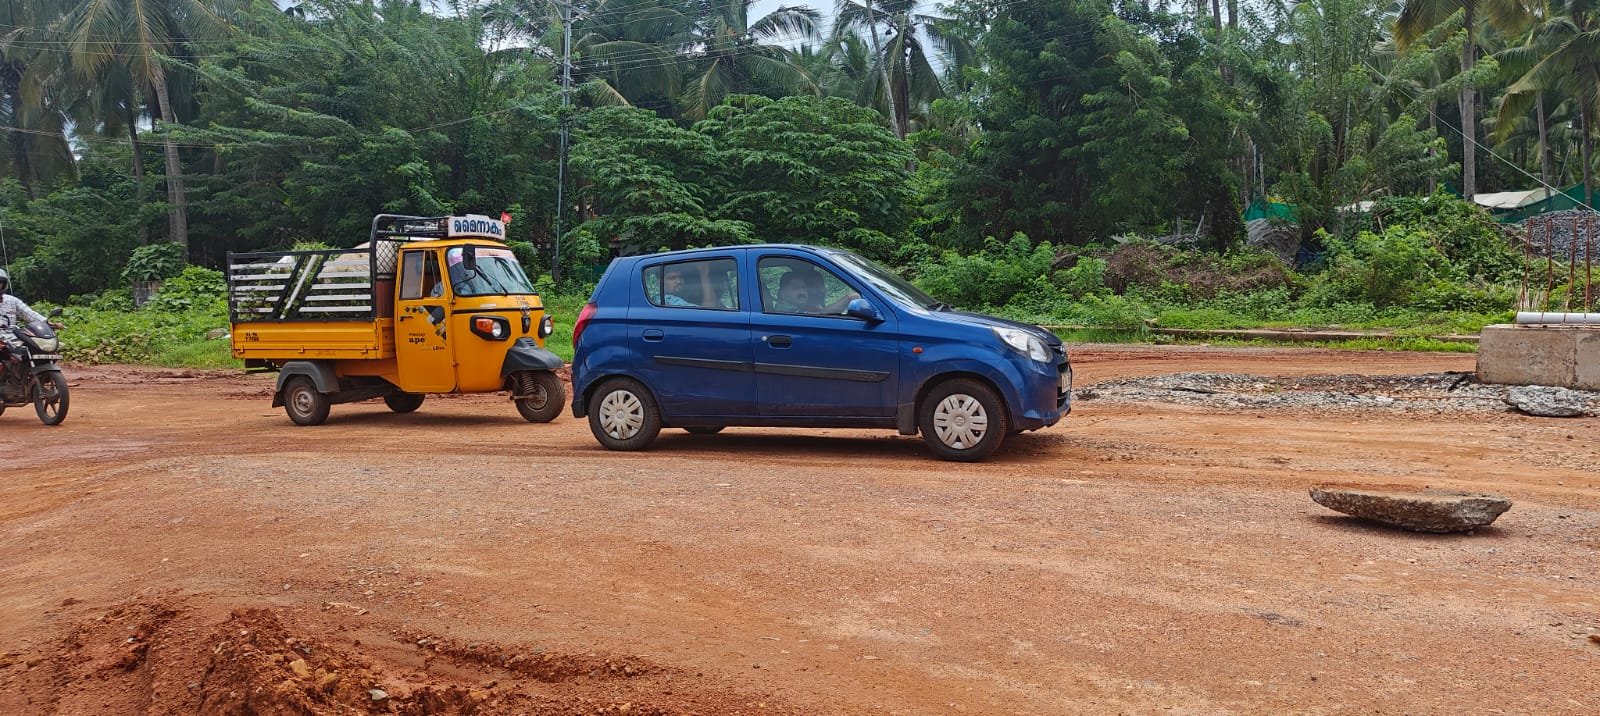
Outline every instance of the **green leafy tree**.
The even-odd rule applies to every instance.
[[[1500,28],[1515,27],[1525,15],[1522,0],[1405,0],[1394,23],[1394,37],[1400,49],[1404,51],[1439,25],[1460,16],[1459,25],[1465,32],[1465,40],[1460,46],[1460,70],[1463,75],[1472,75],[1478,56],[1481,22],[1487,21]],[[1477,83],[1469,80],[1459,84],[1459,104],[1462,140],[1462,194],[1469,199],[1476,193],[1476,130],[1477,108],[1476,95]]]
[[[731,98],[693,129],[713,141],[718,165],[725,168],[721,185],[727,189],[717,204],[720,215],[749,224],[762,241],[827,244],[851,248],[876,258],[888,258],[902,239],[911,217],[913,197],[906,167],[913,157],[907,145],[882,128],[877,112],[837,98],[790,97],[778,100],[746,95]]]
[[[63,22],[73,64],[81,75],[93,76],[115,66],[125,69],[139,86],[151,88],[163,126],[178,123],[166,59],[185,53],[185,44],[193,40],[221,37],[231,30],[229,15],[238,9],[233,0],[87,0],[66,15]],[[189,249],[188,215],[182,165],[174,135],[169,131],[162,134],[168,195],[169,233],[171,241]]]

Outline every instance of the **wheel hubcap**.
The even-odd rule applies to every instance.
[[[523,401],[529,407],[536,410],[544,408],[549,398],[547,391],[543,386],[536,386]]]
[[[981,403],[970,395],[956,394],[944,398],[935,408],[933,419],[936,436],[942,444],[954,449],[970,449],[980,442],[988,431],[988,416]]]
[[[304,415],[308,414],[313,410],[314,398],[309,391],[301,390],[295,392],[292,398],[292,404],[297,413]]]
[[[629,391],[619,390],[608,393],[602,400],[599,412],[601,426],[605,433],[615,439],[628,439],[637,434],[643,426],[643,406],[639,398]]]

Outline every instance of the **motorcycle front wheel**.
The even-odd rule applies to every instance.
[[[37,375],[33,393],[33,402],[39,419],[46,425],[58,425],[66,418],[69,405],[69,395],[67,381],[60,371],[51,371]]]

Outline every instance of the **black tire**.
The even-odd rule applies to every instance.
[[[683,428],[687,433],[698,435],[712,435],[721,432],[725,426],[693,426]]]
[[[283,386],[283,404],[288,417],[296,424],[302,426],[313,426],[322,424],[329,415],[331,404],[327,397],[318,391],[310,378],[304,375],[291,377]]]
[[[566,398],[565,390],[561,381],[555,374],[547,371],[532,372],[532,396],[515,399],[516,408],[523,418],[529,422],[540,423],[550,422],[561,414]]]
[[[661,420],[658,407],[651,393],[641,384],[631,379],[617,378],[606,381],[594,391],[589,400],[588,413],[591,431],[597,440],[608,449],[622,451],[642,450],[652,443],[661,429]]]
[[[68,413],[69,403],[69,392],[66,379],[60,371],[50,371],[37,375],[38,382],[34,390],[34,403],[37,415],[44,424],[54,426],[64,421]]]
[[[999,449],[1009,430],[1009,420],[1000,396],[986,384],[973,379],[952,379],[939,384],[926,394],[918,409],[918,425],[925,441],[936,456],[945,460],[963,462],[983,461]]]
[[[397,392],[384,396],[384,401],[391,411],[401,414],[410,413],[417,410],[423,405],[426,396],[422,394]]]

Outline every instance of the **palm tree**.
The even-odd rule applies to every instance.
[[[909,132],[911,115],[925,110],[934,100],[944,96],[943,84],[922,38],[926,36],[940,56],[947,71],[955,75],[960,68],[972,63],[975,53],[970,43],[956,31],[956,25],[949,19],[915,12],[919,4],[918,0],[865,0],[861,5],[854,0],[839,0],[834,36],[839,36],[865,28],[876,45],[878,28],[886,29],[884,44],[876,51],[876,70],[869,80],[874,84],[867,90],[884,98],[874,103],[886,106],[897,136],[903,137]]]
[[[1558,0],[1548,18],[1533,31],[1529,45],[1542,57],[1508,88],[1500,109],[1503,122],[1525,113],[1529,103],[1546,95],[1564,97],[1572,104],[1577,123],[1581,170],[1586,203],[1593,207],[1593,137],[1596,123],[1600,118],[1600,5],[1594,0]]]
[[[231,26],[227,18],[236,0],[87,0],[67,14],[63,24],[72,63],[81,77],[91,80],[125,69],[148,103],[153,96],[163,127],[178,123],[164,59],[178,54],[189,40],[223,36]],[[169,238],[188,252],[187,205],[180,159],[173,134],[169,130],[163,133],[166,181],[169,207]]]
[[[749,9],[755,0],[708,0],[695,27],[690,60],[693,70],[681,99],[684,115],[691,119],[701,119],[728,95],[762,90],[786,94],[820,94],[815,81],[794,58],[794,53],[782,46],[764,43],[789,37],[817,38],[818,11],[805,7],[781,6],[753,23],[749,23]]]
[[[1411,44],[1460,11],[1467,36],[1461,51],[1461,70],[1464,75],[1472,72],[1476,61],[1479,33],[1478,22],[1486,16],[1490,23],[1498,27],[1513,27],[1526,13],[1520,0],[1406,0],[1394,25],[1394,35],[1400,51],[1407,51]],[[1476,179],[1476,119],[1475,90],[1471,82],[1464,82],[1461,87],[1458,99],[1461,118],[1462,147],[1462,195],[1469,200],[1474,196]]]
[[[10,152],[0,155],[0,169],[20,180],[29,196],[36,196],[40,186],[60,176],[72,176],[75,170],[75,159],[65,130],[70,122],[71,106],[80,88],[61,82],[61,66],[47,26],[48,21],[60,10],[49,3],[9,0],[0,9],[0,88],[0,131],[4,132]]]
[[[574,74],[579,82],[584,82],[593,104],[629,104],[670,111],[682,85],[681,56],[677,50],[691,42],[693,21],[683,0],[600,0],[575,14],[573,21]]]

